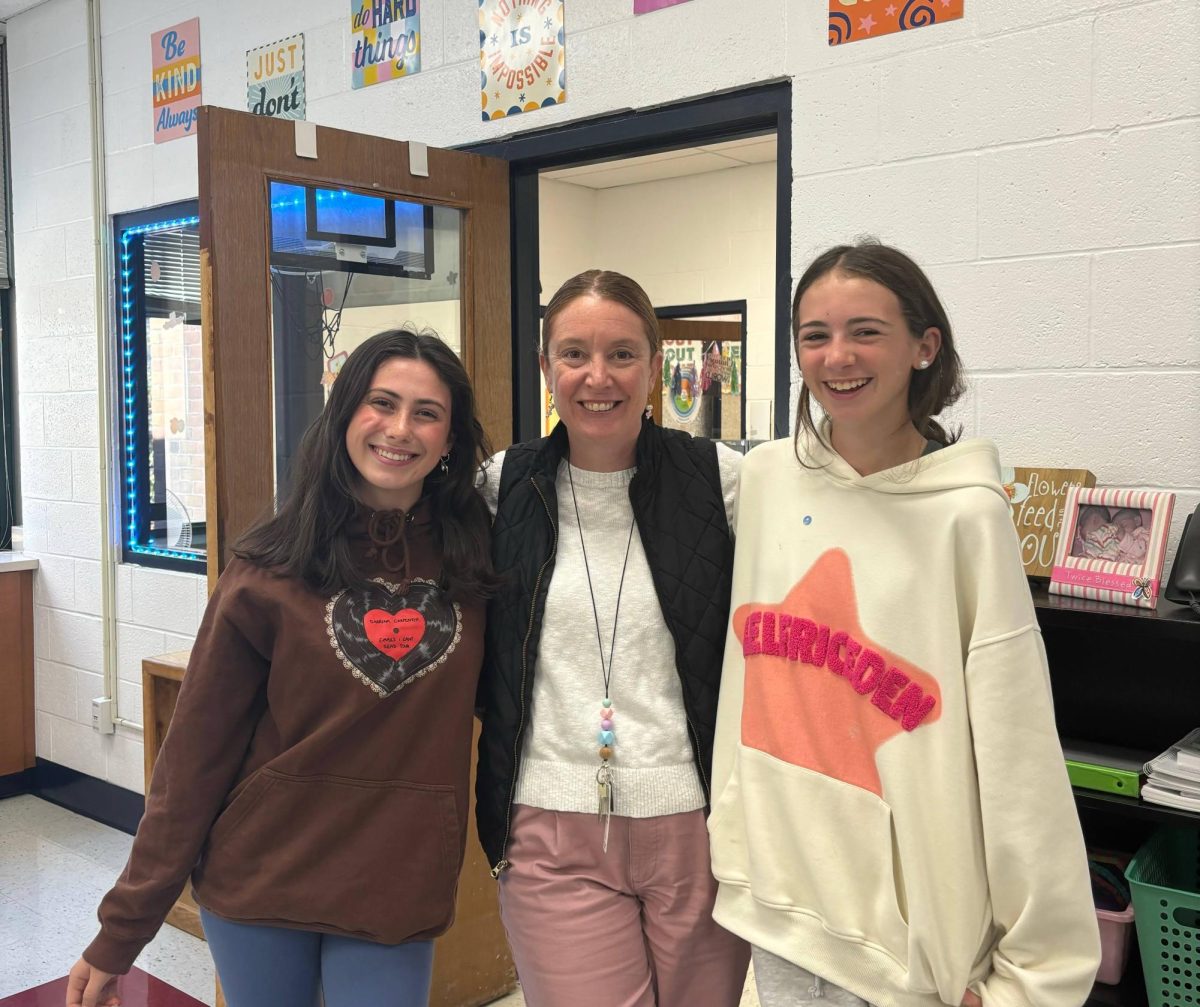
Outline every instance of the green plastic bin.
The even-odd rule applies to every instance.
[[[1136,927],[1150,1007],[1200,1007],[1200,829],[1161,829],[1138,851],[1126,871],[1135,910]]]

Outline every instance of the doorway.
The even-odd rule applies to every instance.
[[[472,152],[500,157],[509,161],[512,229],[513,369],[514,440],[540,437],[547,419],[537,358],[540,337],[539,310],[560,282],[583,268],[596,267],[626,272],[646,288],[657,308],[713,301],[759,301],[762,325],[750,320],[743,360],[742,386],[749,384],[745,436],[755,441],[787,435],[790,388],[791,87],[787,80],[656,108],[628,111],[463,148]],[[593,187],[610,191],[620,186],[661,188],[669,179],[733,170],[738,148],[771,152],[770,167],[759,166],[770,192],[772,235],[759,242],[765,264],[757,278],[763,284],[752,293],[719,285],[719,280],[707,276],[708,286],[682,293],[657,284],[652,255],[634,256],[630,245],[652,245],[659,258],[671,259],[670,246],[648,212],[629,211],[626,242],[614,236],[600,249],[591,248],[577,235],[558,242],[547,236],[547,185]],[[688,203],[686,193],[676,201],[701,221],[712,209],[699,196]],[[694,256],[698,240],[694,234],[679,239],[688,242],[687,255]],[[607,208],[593,219],[610,222]],[[724,217],[714,232],[729,225]],[[601,197],[610,206],[619,200]]]

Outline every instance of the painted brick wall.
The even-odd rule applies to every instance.
[[[973,0],[963,21],[832,49],[826,45],[823,3],[782,0],[698,0],[646,17],[632,18],[630,0],[568,0],[568,102],[499,124],[479,121],[476,5],[466,0],[424,0],[422,73],[357,92],[348,88],[350,34],[342,6],[315,0],[148,5],[137,0],[101,0],[109,212],[118,212],[196,196],[195,140],[152,145],[148,37],[153,30],[200,15],[206,101],[241,108],[245,49],[300,31],[306,32],[308,116],[317,123],[448,147],[624,108],[654,105],[784,76],[793,79],[793,273],[822,247],[867,232],[899,245],[927,264],[953,315],[973,390],[955,414],[969,429],[995,438],[1011,463],[1088,465],[1104,483],[1175,489],[1179,497],[1173,540],[1200,494],[1200,125],[1200,13],[1194,0]],[[27,542],[44,561],[38,589],[38,753],[134,788],[141,786],[139,737],[97,738],[81,721],[98,676],[99,437],[85,35],[81,0],[51,0],[8,21],[21,430]],[[122,711],[136,715],[140,657],[185,644],[196,627],[204,590],[200,579],[123,567],[118,578]]]

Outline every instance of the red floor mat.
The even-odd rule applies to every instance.
[[[205,1007],[201,1002],[137,968],[132,968],[130,973],[121,979],[119,989],[124,1007]],[[8,997],[0,999],[0,1007],[63,1007],[65,1001],[67,978],[59,979]]]

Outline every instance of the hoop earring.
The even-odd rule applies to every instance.
[[[449,467],[450,452],[448,451],[440,457],[439,467],[442,474],[448,473]]]

